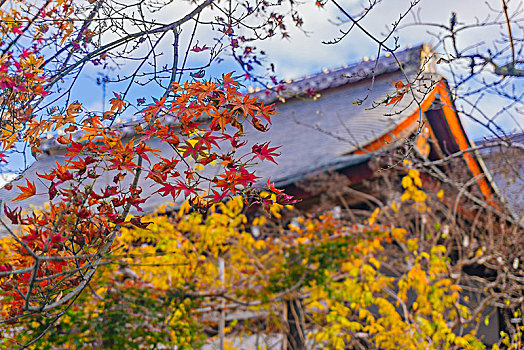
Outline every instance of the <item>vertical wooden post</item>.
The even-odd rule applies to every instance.
[[[286,301],[287,327],[288,325],[287,342],[287,350],[305,350],[304,318],[301,300],[297,298]]]
[[[288,340],[287,340],[289,332],[289,328],[287,320],[288,319],[287,312],[287,302],[282,303],[282,321],[284,326],[283,333],[282,345],[280,350],[288,350]]]
[[[225,348],[225,336],[224,332],[225,328],[225,301],[226,300],[222,299],[221,304],[219,320],[219,336],[220,350],[224,350]],[[225,269],[224,262],[223,258],[218,258],[219,279],[220,279],[223,288],[225,285]]]

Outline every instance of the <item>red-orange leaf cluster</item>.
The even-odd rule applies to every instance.
[[[46,189],[41,194],[47,196],[50,205],[37,213],[25,214],[16,209],[3,208],[11,223],[23,226],[19,242],[14,241],[6,254],[0,254],[0,266],[9,266],[9,278],[1,280],[0,287],[12,295],[12,303],[5,316],[14,318],[27,312],[60,306],[66,295],[85,282],[82,276],[92,268],[92,263],[108,250],[116,231],[123,225],[131,225],[146,229],[148,224],[141,221],[140,217],[128,218],[131,208],[139,212],[152,196],[171,196],[176,200],[187,199],[201,210],[216,202],[240,193],[257,194],[251,190],[258,178],[248,169],[255,159],[275,161],[277,147],[270,147],[268,142],[244,150],[244,124],[249,123],[262,132],[268,128],[261,120],[269,122],[275,113],[272,105],[268,106],[259,103],[256,98],[244,96],[237,90],[237,84],[228,73],[221,82],[187,82],[182,85],[173,82],[171,99],[165,95],[144,109],[142,122],[134,126],[136,136],[124,142],[122,130],[109,127],[96,115],[82,116],[81,104],[77,102],[70,104],[64,113],[55,115],[46,122],[30,121],[32,138],[37,139],[41,132],[64,127],[77,128],[82,137],[75,140],[69,135],[61,135],[61,142],[67,150],[64,163],[57,162],[54,169],[44,174],[37,174]],[[27,186],[17,186],[21,192],[14,200],[28,199],[37,193],[36,185],[27,180]],[[106,115],[125,112],[125,103],[120,95],[116,94]],[[139,180],[143,176],[153,188],[153,194],[144,196]],[[158,155],[160,151],[151,147],[159,142],[168,144],[173,153]],[[166,123],[166,116],[175,117],[175,122]],[[19,257],[15,260],[4,258],[14,253]],[[206,167],[215,163],[213,171],[206,172]],[[278,191],[279,198],[291,201]],[[226,143],[225,151],[221,150],[220,143]],[[113,179],[110,184],[100,179]],[[237,130],[232,135],[225,130]],[[81,124],[77,121],[80,116],[84,118]]]

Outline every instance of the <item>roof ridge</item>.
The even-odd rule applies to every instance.
[[[355,62],[351,64],[337,67],[332,69],[324,68],[319,72],[293,79],[285,80],[274,86],[268,85],[266,90],[261,90],[258,88],[248,87],[248,92],[257,97],[264,103],[271,103],[277,101],[285,103],[287,99],[307,96],[315,99],[319,99],[318,92],[357,82],[367,79],[400,70],[397,59],[409,70],[416,70],[420,68],[421,52],[425,44],[421,44],[393,54],[386,52],[383,56],[376,58],[364,56],[361,62]]]
[[[494,141],[505,141],[520,142],[524,142],[524,132],[522,131],[514,131],[508,134],[499,136],[498,135],[486,137],[488,136],[486,136],[473,140],[475,144],[477,144],[482,145],[482,144]]]

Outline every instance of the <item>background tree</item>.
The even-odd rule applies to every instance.
[[[226,348],[246,348],[248,344],[280,349],[284,341],[288,349],[301,349],[307,346],[335,349],[413,348],[486,349],[478,328],[488,326],[497,303],[512,307],[516,319],[522,313],[518,303],[522,266],[515,266],[503,276],[491,281],[490,276],[469,273],[468,268],[504,269],[497,252],[520,235],[508,229],[496,236],[479,235],[448,206],[443,189],[433,190],[424,187],[419,172],[407,163],[402,180],[404,190],[400,201],[373,210],[365,221],[355,224],[346,208],[335,215],[331,211],[303,216],[291,207],[285,208],[273,201],[278,193],[274,191],[262,193],[278,220],[268,221],[264,216],[256,218],[251,224],[261,228],[256,238],[253,226],[247,226],[242,200],[238,198],[213,206],[207,218],[197,212],[188,213],[191,205],[185,204],[176,217],[159,213],[147,218],[151,223],[149,229],[135,228],[124,229],[112,256],[106,256],[98,279],[93,281],[91,291],[83,295],[52,328],[48,319],[40,317],[26,324],[26,330],[17,334],[18,342],[48,329],[36,348],[61,346],[80,348],[130,348],[153,347],[164,344],[181,348],[197,348],[213,340],[218,343],[220,314],[227,314],[224,332]],[[510,335],[503,334],[497,345],[518,348],[522,330],[516,327]],[[466,199],[456,196],[460,206],[472,205]],[[495,229],[483,227],[474,222],[474,230]],[[290,225],[285,217],[297,217]],[[224,272],[220,272],[220,259],[224,262]],[[119,265],[117,273],[111,265]],[[367,214],[353,212],[362,217]]]
[[[466,152],[476,152],[480,150],[490,163],[492,171],[496,177],[505,177],[508,183],[521,183],[523,179],[521,173],[524,145],[520,136],[524,132],[522,99],[523,29],[523,5],[521,1],[494,0],[485,2],[478,8],[467,13],[456,12],[450,8],[448,20],[439,22],[425,20],[428,15],[421,1],[405,2],[398,18],[381,33],[374,22],[370,21],[388,6],[380,1],[369,1],[363,11],[353,14],[344,3],[332,0],[321,4],[325,7],[335,8],[337,16],[335,24],[341,27],[339,37],[326,38],[325,45],[338,45],[345,40],[350,40],[357,31],[377,47],[376,64],[380,63],[380,53],[384,51],[394,56],[400,46],[399,41],[413,29],[425,31],[434,48],[423,53],[426,63],[422,69],[431,73],[441,73],[446,79],[452,92],[453,106],[479,143]],[[512,190],[502,188],[504,194],[516,206],[523,198]],[[423,78],[419,73],[411,76],[405,75],[405,81],[413,90],[416,81]],[[454,181],[444,174],[433,172],[433,176],[439,176],[441,181]],[[516,213],[516,220],[521,220],[523,208],[519,206]],[[463,155],[454,153],[446,161]],[[463,188],[465,183],[456,183],[456,188]],[[367,97],[363,96],[358,103],[365,101]],[[375,103],[390,102],[386,101],[375,101]],[[474,19],[466,22],[472,15]]]

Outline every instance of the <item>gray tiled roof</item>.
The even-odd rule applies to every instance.
[[[393,80],[403,79],[403,74],[398,72],[377,78],[372,91],[369,91],[370,81],[364,81],[342,88],[324,91],[320,100],[313,102],[294,99],[282,104],[277,105],[279,115],[273,118],[273,124],[270,130],[262,135],[252,135],[251,139],[257,141],[262,137],[268,140],[274,145],[282,145],[278,159],[278,166],[271,164],[263,164],[258,173],[264,177],[270,177],[274,179],[287,182],[294,176],[298,177],[302,174],[308,173],[311,169],[341,162],[347,162],[349,158],[357,156],[347,156],[352,152],[392,130],[403,120],[408,116],[417,111],[418,107],[411,96],[406,96],[399,104],[387,106],[383,104],[374,108],[370,108],[373,102],[383,100],[387,92],[391,93]],[[355,105],[353,101],[365,97],[369,92],[369,97],[363,105]]]
[[[367,80],[374,75],[376,78],[389,73],[400,72],[396,58],[401,62],[406,73],[412,73],[419,68],[421,60],[420,56],[422,45],[396,52],[394,57],[387,53],[378,60],[365,58],[365,60],[341,67],[333,68],[321,68],[318,73],[288,81],[280,85],[284,90],[277,92],[275,87],[271,87],[266,90],[252,94],[266,104],[296,97],[302,97],[305,101],[311,98],[307,95],[308,90],[317,93],[321,93],[325,90],[346,86],[353,86],[354,83]],[[120,128],[125,137],[134,134],[133,125],[141,122],[140,117],[135,117],[124,125],[113,125],[117,128]],[[43,139],[41,149],[46,152],[52,149],[63,147],[54,138],[50,140]],[[175,122],[174,118],[168,116],[166,120],[167,125]],[[353,97],[355,101],[362,98],[367,94],[364,93]],[[73,139],[77,140],[81,137],[80,133],[73,134]],[[381,93],[392,92],[391,85]]]
[[[506,201],[513,215],[519,220],[524,214],[524,152],[519,149],[503,147],[494,147],[490,148],[481,148],[479,152],[486,167],[499,193]],[[517,133],[508,136],[507,139],[514,143],[524,144],[524,133]],[[485,143],[500,141],[499,137],[490,139],[476,140],[476,144],[481,145]]]
[[[403,119],[417,110],[417,104],[413,102],[413,96],[407,94],[401,102],[394,106],[381,105],[371,109],[373,102],[384,100],[386,93],[393,94],[392,81],[405,80],[404,74],[393,64],[392,57],[379,60],[382,65],[371,90],[371,79],[359,78],[355,80],[348,79],[343,75],[353,75],[359,72],[369,72],[374,62],[364,62],[299,80],[288,85],[296,90],[316,84],[316,90],[321,92],[322,96],[317,102],[310,99],[288,98],[286,103],[277,103],[278,115],[272,118],[273,123],[268,133],[260,133],[246,126],[246,138],[249,142],[246,148],[250,149],[252,144],[270,141],[273,146],[281,145],[280,151],[281,156],[277,158],[278,166],[268,161],[263,162],[256,167],[257,175],[264,179],[269,178],[281,185],[289,184],[305,175],[323,168],[335,169],[364,161],[369,157],[347,155],[351,152],[391,130]],[[42,156],[23,176],[31,181],[39,182],[35,172],[47,173],[62,156]],[[151,211],[160,204],[172,201],[172,197],[162,197],[158,194],[151,195],[158,187],[151,187],[149,183],[142,182],[144,196],[153,195],[143,208],[146,212]],[[420,49],[416,48],[398,54],[398,58],[405,59],[403,71],[412,75],[419,67],[418,53]],[[0,190],[0,199],[9,203],[17,191]],[[17,204],[25,206],[32,202],[38,203],[46,197],[38,196]],[[167,155],[169,151],[165,145],[159,143],[151,146],[160,148]],[[107,184],[111,182],[112,176],[108,175],[100,181]],[[353,101],[362,99],[369,95],[362,105],[353,104]],[[262,93],[266,101],[272,100],[271,94]],[[19,180],[14,184],[25,183],[25,180]]]

